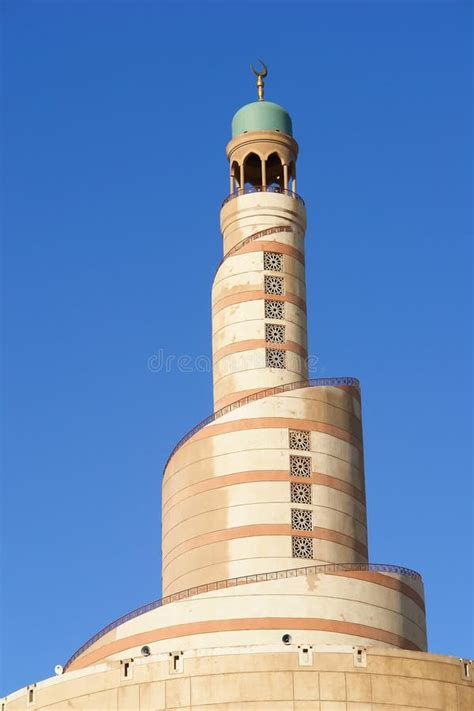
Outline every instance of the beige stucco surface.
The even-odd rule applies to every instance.
[[[301,381],[307,379],[307,339],[306,294],[304,262],[304,233],[306,214],[303,204],[288,195],[262,193],[235,198],[224,205],[221,214],[225,258],[217,270],[212,290],[213,360],[213,377],[215,410],[253,391],[285,383]],[[285,335],[286,367],[282,369],[267,367],[264,347],[272,345],[265,342],[265,325],[270,323],[285,327]],[[275,296],[265,293],[265,276],[277,276],[283,280],[284,294]],[[264,264],[264,252],[275,252],[282,255],[283,270],[276,272],[266,270]],[[283,303],[284,315],[283,319],[271,319],[265,316],[265,298]],[[241,242],[272,227],[289,230],[265,235],[239,247]]]
[[[130,678],[123,678],[123,665],[119,659],[39,682],[33,689],[33,703],[28,703],[28,689],[19,690],[3,701],[5,711],[65,711],[210,711],[395,711],[472,711],[474,698],[472,680],[463,678],[464,664],[456,658],[414,652],[368,647],[363,651],[361,667],[356,648],[349,647],[312,647],[303,641],[300,645],[242,646],[238,648],[219,648],[185,652],[180,661],[183,671],[173,672],[173,654],[167,653],[135,658],[129,667]]]
[[[294,567],[291,546],[291,510],[299,507],[312,512],[315,560],[319,562],[367,562],[367,537],[359,399],[351,389],[318,386],[282,393],[247,404],[224,415],[201,430],[178,450],[167,466],[163,482],[163,589],[165,594],[210,581],[258,572]],[[312,488],[312,503],[302,507],[290,501],[290,482],[301,480],[290,475],[290,454],[299,454],[289,447],[289,429],[311,428],[311,450],[299,453],[311,457],[313,476],[307,480]]]
[[[224,588],[219,588],[180,599],[135,617],[114,628],[89,647],[72,665],[71,670],[104,660],[136,656],[144,644],[149,645],[154,654],[170,648],[170,639],[179,649],[188,650],[226,646],[277,642],[283,634],[289,633],[302,642],[317,644],[373,644],[375,640],[381,645],[426,649],[425,615],[423,601],[423,587],[421,581],[400,574],[342,571],[336,574],[322,574],[307,567],[294,575]]]

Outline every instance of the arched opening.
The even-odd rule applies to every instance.
[[[237,161],[235,161],[231,164],[230,179],[230,192],[231,194],[235,192],[242,187],[241,182],[241,172],[240,167]]]
[[[277,191],[281,190],[285,187],[284,182],[284,175],[283,166],[280,158],[277,153],[271,153],[266,160],[266,182],[267,190],[272,191]]]
[[[293,161],[289,164],[288,169],[288,190],[293,191],[291,192],[296,192],[296,171],[295,162]]]
[[[246,156],[243,165],[242,174],[243,184],[241,187],[247,188],[260,188],[262,185],[262,165],[260,157],[256,153],[251,153]]]

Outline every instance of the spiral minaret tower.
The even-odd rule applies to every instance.
[[[296,190],[298,145],[294,139],[290,115],[280,106],[262,99],[242,107],[232,119],[232,137],[227,146],[230,190],[219,212],[224,252],[212,286],[212,330],[214,413],[191,430],[175,447],[165,467],[162,492],[162,574],[164,599],[187,598],[187,620],[181,620],[179,605],[158,616],[164,625],[135,642],[135,633],[129,636],[123,625],[119,641],[107,634],[71,662],[70,669],[111,655],[135,654],[137,644],[154,642],[165,650],[172,635],[179,647],[219,645],[270,644],[286,635],[302,644],[379,644],[417,650],[426,650],[423,590],[419,575],[401,569],[369,566],[368,559],[360,390],[358,380],[348,377],[308,381],[305,258],[306,208]]]
[[[232,137],[227,146],[230,191],[219,212],[224,251],[212,285],[212,337],[214,412],[182,438],[169,457],[164,470],[162,496],[163,598],[121,617],[96,634],[71,657],[55,686],[27,687],[26,698],[45,710],[66,708],[115,709],[278,710],[359,711],[422,708],[468,711],[473,686],[469,661],[427,654],[423,584],[418,574],[401,566],[369,563],[360,388],[355,377],[308,380],[305,268],[306,209],[296,189],[298,149],[289,114],[279,105],[263,100],[263,71],[258,73],[259,100],[242,107],[232,119]],[[8,709],[24,708],[15,704],[20,695],[7,704]],[[75,692],[83,701],[68,705]]]
[[[174,452],[166,468],[163,486],[163,586],[165,595],[216,580],[264,573],[297,565],[367,563],[367,532],[365,508],[360,393],[357,381],[351,377],[308,382],[305,250],[306,209],[295,190],[298,146],[292,135],[291,118],[280,106],[262,101],[243,107],[232,120],[233,137],[227,147],[231,190],[221,209],[220,221],[223,240],[223,257],[215,276],[212,291],[214,417]]]

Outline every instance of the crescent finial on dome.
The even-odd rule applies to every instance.
[[[267,76],[268,72],[267,66],[265,64],[262,60],[259,60],[263,68],[261,71],[257,71],[252,64],[250,66],[252,71],[257,77],[257,86],[258,100],[263,102],[264,98],[264,83],[263,78]]]

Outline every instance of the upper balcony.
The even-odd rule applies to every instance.
[[[257,193],[261,192],[274,193],[286,195],[300,202],[304,207],[304,199],[292,190],[278,185],[262,185],[256,186],[252,185],[248,185],[244,188],[237,188],[225,198],[222,204],[222,207],[231,200],[243,195]]]
[[[223,251],[225,255],[237,245],[254,233],[262,231],[275,227],[288,227],[295,234],[295,238],[298,242],[304,235],[306,228],[306,210],[303,199],[298,195],[294,189],[274,184],[266,185],[257,183],[253,185],[246,184],[243,188],[237,187],[225,198],[220,211],[220,226],[223,237]]]

